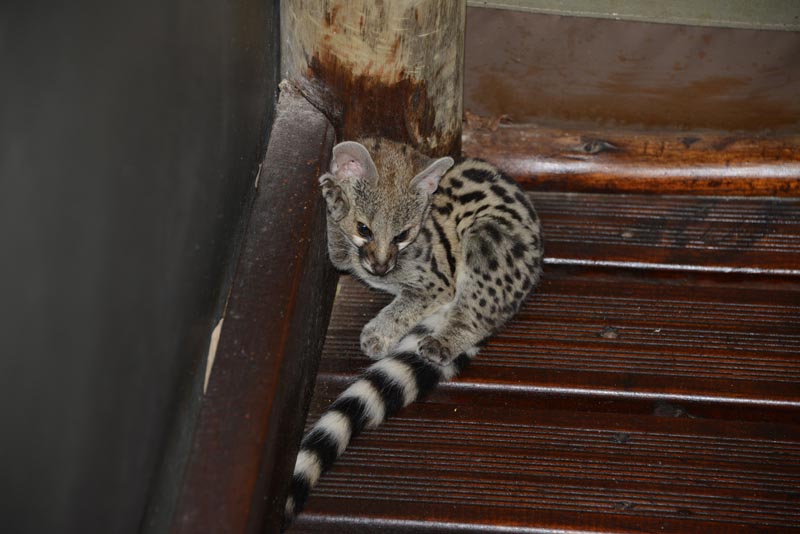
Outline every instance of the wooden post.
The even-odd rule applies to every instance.
[[[360,136],[377,135],[408,143],[433,156],[454,155],[460,152],[462,112],[463,50],[466,0],[283,0],[281,10],[283,73],[313,104],[327,114],[336,126],[341,139],[352,139]]]

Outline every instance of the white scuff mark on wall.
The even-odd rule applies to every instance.
[[[260,163],[258,169],[255,179],[254,186],[255,189],[258,189],[260,178],[261,172],[263,167],[263,163]]]
[[[211,372],[213,367],[219,341],[224,318],[223,316],[212,331],[210,338],[207,360],[203,392],[206,393]]]

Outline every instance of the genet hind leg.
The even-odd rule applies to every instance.
[[[414,336],[420,356],[442,365],[448,364],[461,354],[470,350],[491,335],[515,314],[536,281],[541,252],[518,235],[507,231],[499,224],[489,219],[477,223],[466,233],[462,243],[463,259],[456,276],[456,294],[453,301],[443,306],[423,321],[407,337]],[[412,339],[405,339],[400,343],[407,347],[412,343]]]

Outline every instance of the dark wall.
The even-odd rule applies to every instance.
[[[277,75],[277,9],[271,0],[148,0],[137,2],[4,2],[0,8],[0,291],[0,523],[2,532],[135,532],[147,524],[158,531],[169,516],[170,488],[175,487],[201,386],[209,336],[225,295],[233,253],[272,119]]]

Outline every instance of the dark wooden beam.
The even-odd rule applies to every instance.
[[[282,507],[317,366],[333,298],[336,277],[326,257],[323,209],[316,180],[326,167],[334,138],[331,124],[303,98],[283,90],[229,300],[217,354],[202,409],[172,531],[181,534],[208,532],[221,533],[277,532],[282,518]]]
[[[510,173],[526,187],[540,191],[554,190],[569,191],[753,196],[800,196],[800,135],[666,131],[618,129],[603,130],[513,125],[471,128],[464,133],[464,155],[486,159]]]

